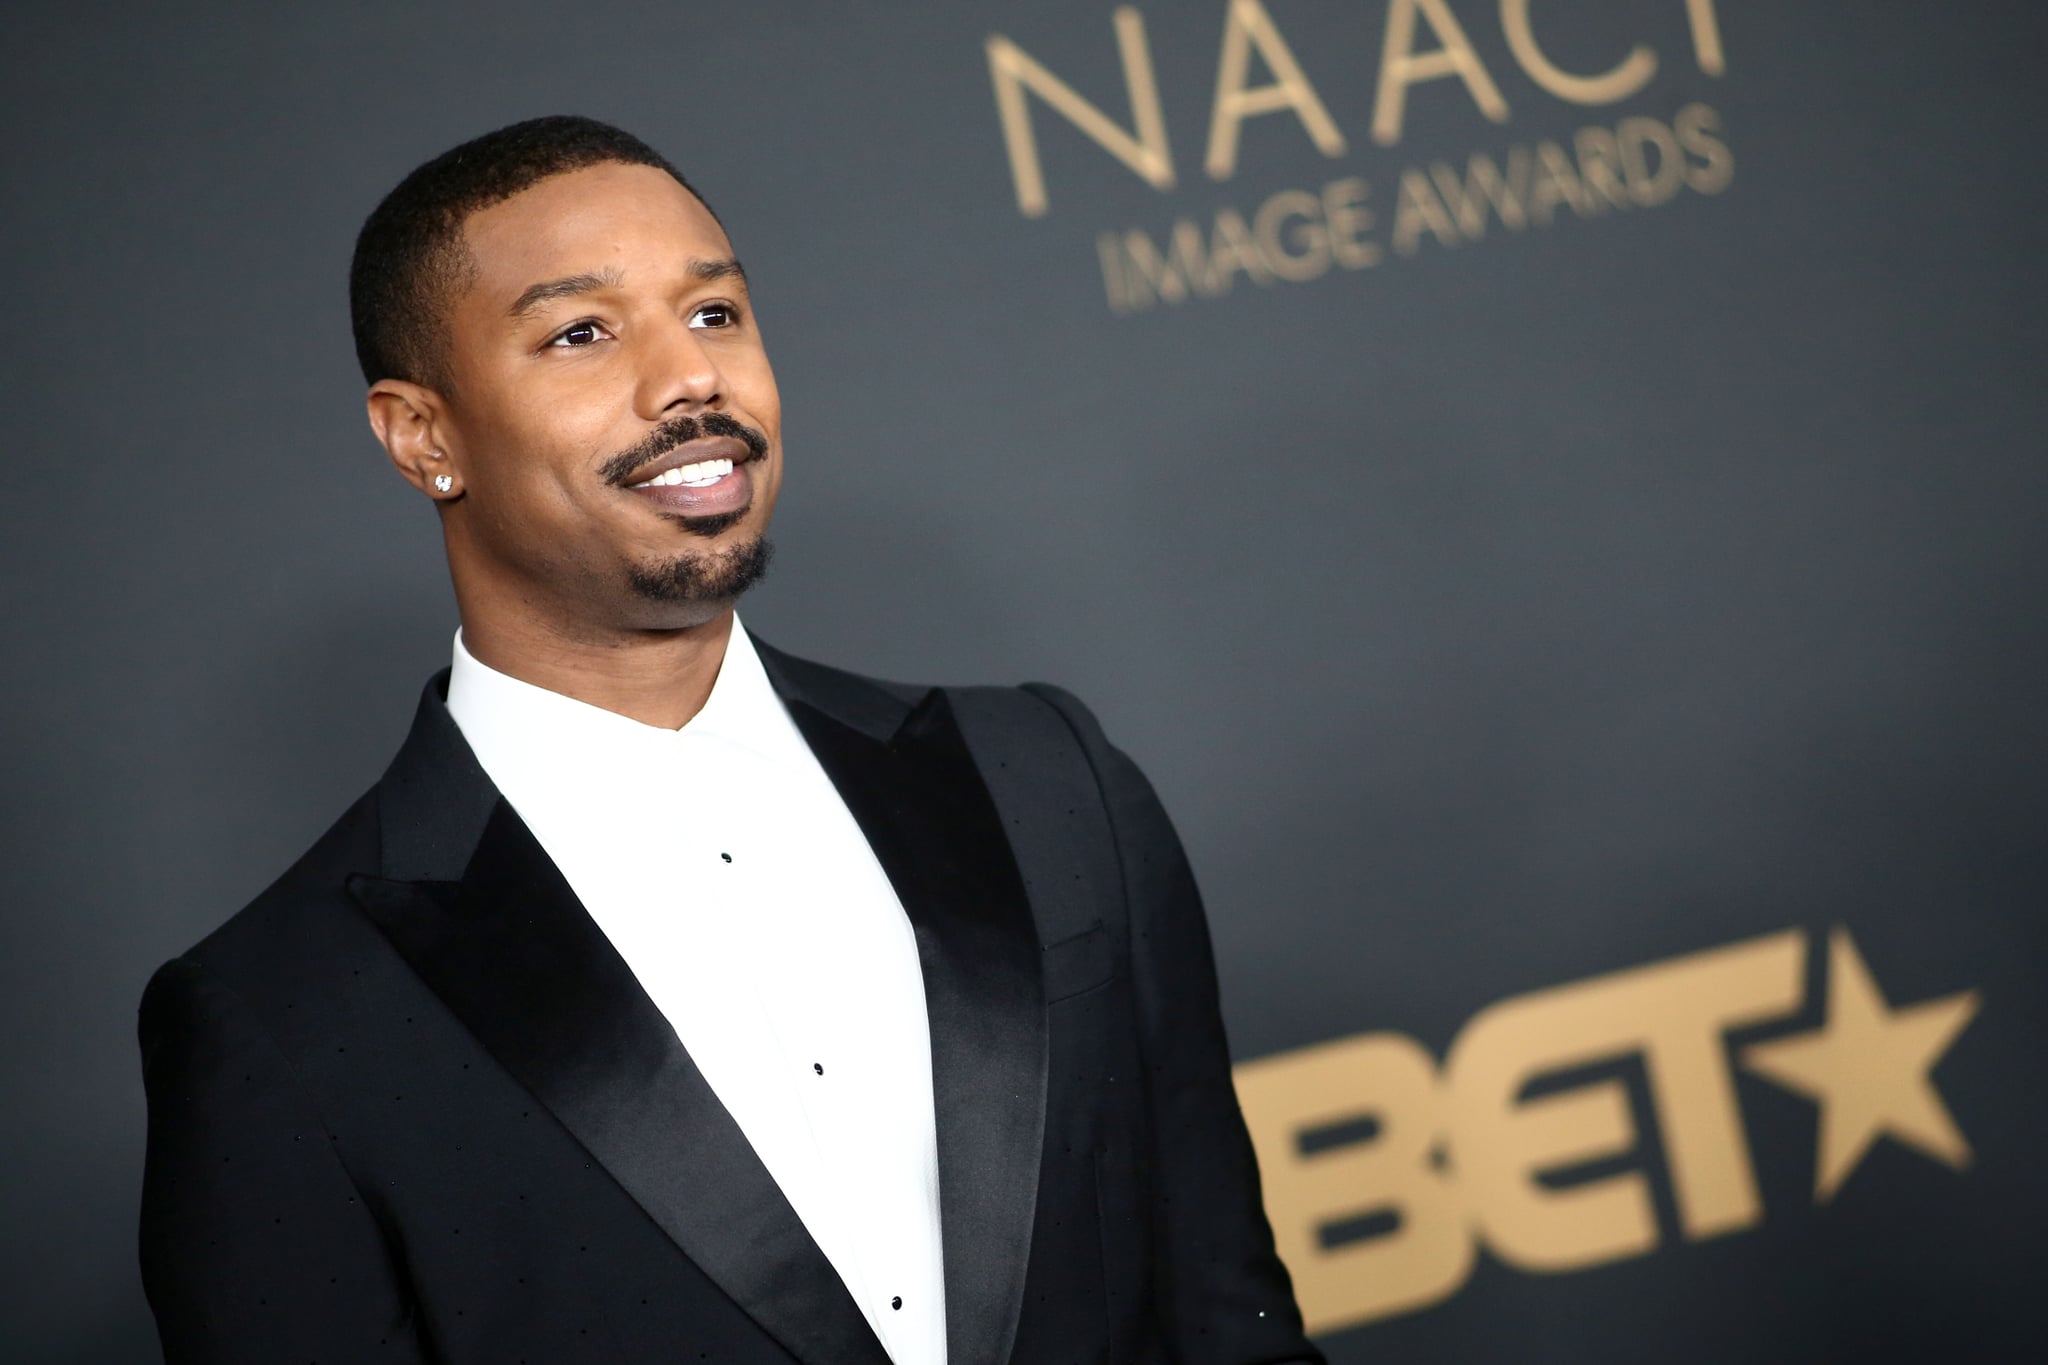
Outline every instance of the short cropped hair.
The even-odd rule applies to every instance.
[[[604,163],[651,166],[668,174],[703,203],[703,198],[671,163],[632,134],[587,117],[556,115],[514,123],[452,148],[413,170],[375,207],[358,234],[350,270],[349,291],[355,350],[367,384],[393,377],[437,388],[447,388],[448,312],[455,297],[475,271],[462,232],[470,214],[505,200],[549,177]]]

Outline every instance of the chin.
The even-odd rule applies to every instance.
[[[681,609],[701,609],[701,622],[720,614],[763,578],[773,554],[772,544],[759,534],[734,539],[731,543],[711,546],[633,566],[628,573],[629,588],[643,601]]]

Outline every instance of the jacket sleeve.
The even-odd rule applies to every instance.
[[[1200,896],[1180,841],[1150,784],[1131,759],[1107,743],[1092,715],[1073,696],[1042,684],[1030,689],[1057,706],[1072,725],[1097,775],[1121,859],[1130,917],[1132,968],[1152,1127],[1152,1218],[1159,1310],[1177,1361],[1190,1365],[1273,1365],[1324,1360],[1304,1332],[1287,1271],[1278,1258],[1263,1207],[1256,1161],[1235,1096],[1211,946]]]
[[[160,968],[144,995],[139,1024],[149,1116],[140,1234],[141,1269],[169,1365],[372,1361],[417,1362],[424,1359],[392,1255],[287,1059],[240,998],[185,958]]]

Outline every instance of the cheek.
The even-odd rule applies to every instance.
[[[781,412],[779,394],[773,373],[763,354],[757,354],[742,363],[734,364],[728,373],[733,395],[741,408],[771,439],[779,438]]]
[[[602,415],[568,395],[548,395],[547,401],[503,402],[478,451],[490,487],[508,502],[533,511],[549,505],[566,506],[586,494],[595,477],[591,471],[608,450],[605,439],[608,430]]]

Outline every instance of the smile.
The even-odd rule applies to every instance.
[[[637,489],[679,485],[692,488],[709,488],[730,475],[736,466],[731,458],[715,458],[694,463],[677,466],[642,482],[630,484],[630,488]]]

